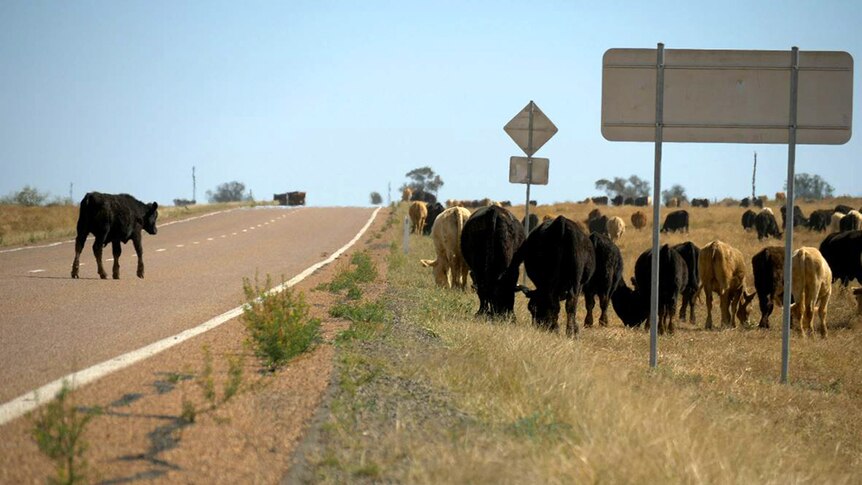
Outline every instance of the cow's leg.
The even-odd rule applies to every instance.
[[[586,314],[585,318],[584,327],[592,327],[593,323],[593,311],[595,304],[595,295],[589,294],[585,294],[585,300]]]
[[[821,296],[819,299],[818,311],[818,315],[820,326],[820,331],[821,337],[826,338],[828,333],[827,328],[826,320],[828,303],[828,296]]]
[[[576,318],[576,304],[580,291],[571,293],[565,300],[565,307],[567,315],[566,328],[566,335],[570,338],[574,338],[578,336],[579,330]]]
[[[112,243],[112,251],[114,259],[112,271],[112,275],[113,279],[120,279],[120,271],[119,260],[122,250],[122,246],[120,240],[113,240]]]
[[[104,236],[96,235],[93,245],[93,251],[97,264],[97,270],[100,278],[105,279],[107,278],[107,274],[103,268],[102,255],[104,244]]]
[[[730,325],[731,321],[730,305],[731,303],[730,290],[726,290],[720,294],[719,302],[721,317],[721,322],[722,328]]]
[[[609,303],[610,299],[609,295],[605,294],[601,294],[599,297],[599,301],[601,314],[600,315],[599,322],[601,326],[607,326],[608,324],[607,310]]]
[[[467,287],[467,284],[469,269],[465,262],[462,260],[458,262],[458,268],[455,274],[459,279],[459,284],[458,286],[460,290],[465,291]]]
[[[79,265],[80,255],[84,247],[88,233],[86,232],[78,231],[77,236],[75,242],[75,256],[73,262],[71,273],[71,278],[75,279],[79,278]]]
[[[705,301],[707,313],[707,318],[705,324],[705,329],[709,330],[713,330],[712,308],[713,296],[711,288],[705,287],[704,289],[705,297]]]
[[[685,292],[682,295],[682,301],[680,310],[679,315],[680,320],[684,322],[685,320],[686,322],[686,310],[688,299],[688,294],[689,293]]]
[[[144,278],[144,271],[143,254],[142,243],[140,234],[138,234],[132,238],[138,261],[137,268],[137,276],[140,278]]]

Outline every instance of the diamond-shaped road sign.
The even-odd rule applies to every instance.
[[[533,101],[530,101],[526,107],[522,110],[508,123],[504,126],[504,130],[526,154],[529,158],[550,139],[558,131],[557,128],[543,112],[538,107]]]

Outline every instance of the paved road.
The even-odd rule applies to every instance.
[[[135,277],[136,257],[131,243],[123,246],[120,280],[99,280],[91,247],[92,235],[81,257],[80,280],[71,280],[70,273],[75,246],[69,242],[49,247],[0,252],[0,404],[72,372],[83,369],[195,326],[242,303],[242,278],[270,274],[280,283],[282,274],[286,280],[332,253],[353,238],[371,216],[372,208],[278,208],[268,207],[236,210],[161,226],[156,236],[144,235],[143,239],[146,279]],[[105,266],[110,278],[112,259],[109,245],[104,252]]]

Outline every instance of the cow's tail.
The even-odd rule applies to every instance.
[[[456,226],[455,257],[459,259],[463,259],[463,254],[461,248],[461,236],[463,231],[463,227],[465,222],[465,218],[462,212],[459,209],[455,214]]]
[[[490,270],[493,266],[495,248],[494,243],[497,238],[496,232],[497,220],[499,216],[496,211],[492,211],[493,215],[491,219],[491,224],[490,231],[491,237],[486,239],[486,244],[484,268],[486,269],[486,277],[496,278],[502,275],[490,275]]]
[[[81,201],[79,209],[79,215],[77,224],[79,237],[82,230],[86,230],[87,224],[87,215],[93,212],[88,208],[93,204],[92,195],[88,192]]]

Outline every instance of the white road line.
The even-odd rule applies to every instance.
[[[154,252],[163,252],[167,250],[165,248],[161,248],[159,249],[158,249]]]
[[[184,244],[177,244],[176,246],[177,248],[181,248],[184,247]]]
[[[199,241],[194,241],[193,244],[196,245],[200,244]]]
[[[111,373],[125,368],[223,324],[242,314],[243,306],[239,306],[190,329],[151,344],[80,371],[69,374],[0,405],[0,426],[52,400],[65,382],[74,389],[95,381]],[[378,207],[354,238],[327,258],[309,267],[285,283],[269,290],[274,294],[297,284],[322,267],[328,265],[355,244],[368,229],[381,208]]]
[[[36,270],[30,270],[28,273],[34,274],[32,273],[39,273],[47,271],[43,269],[34,269]]]
[[[207,238],[207,241],[211,241],[215,240],[211,237]]]
[[[113,258],[107,258],[106,260],[107,262],[111,262],[115,259]]]

